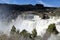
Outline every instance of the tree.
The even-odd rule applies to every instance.
[[[16,29],[14,25],[13,24],[11,31],[10,31],[13,35],[16,31]]]
[[[27,32],[24,28],[24,30],[20,32],[20,35],[25,36],[27,35]]]
[[[17,30],[16,33],[19,34],[19,30]]]
[[[24,31],[23,29],[20,33],[21,38],[22,36],[21,40],[33,40],[30,38],[31,34],[29,33],[24,29]]]
[[[37,36],[37,32],[36,29],[33,29],[31,37],[33,38]]]
[[[54,23],[49,25],[47,30],[48,32],[58,34],[58,32]]]
[[[47,40],[51,35],[51,33],[58,34],[58,31],[56,29],[55,23],[49,25],[47,30],[43,37],[43,40]]]
[[[26,37],[30,37],[32,35],[29,33],[24,29],[24,30],[20,32],[20,35]]]

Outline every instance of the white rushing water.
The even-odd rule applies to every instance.
[[[50,19],[42,19],[37,15],[32,15],[28,17],[26,14],[26,18],[27,16],[26,20],[24,15],[22,18],[20,14],[16,19],[17,20],[12,19],[12,21],[8,23],[6,22],[1,22],[0,20],[0,31],[3,30],[5,32],[11,31],[9,30],[11,29],[13,25],[18,29],[21,31],[25,29],[26,30],[30,33],[31,33],[31,32],[35,27],[37,31],[37,35],[43,36],[46,31],[46,30],[48,27],[48,25],[52,24],[50,23],[55,23],[56,24],[56,28],[60,33],[60,26],[59,28],[60,24],[60,18],[58,17],[50,17]],[[30,18],[31,16],[32,18]],[[32,17],[32,16],[33,16],[34,17]],[[3,26],[3,27],[2,28],[2,26]],[[50,39],[49,38],[49,40],[50,40]]]
[[[32,33],[31,32],[35,27],[37,31],[37,35],[41,35],[41,36],[45,33],[47,28],[49,27],[47,26],[53,23],[57,24],[56,25],[57,30],[60,32],[60,27],[58,26],[60,26],[59,22],[60,24],[60,19],[57,17],[50,18],[52,17],[49,18],[51,19],[42,19],[37,15],[32,16],[35,18],[31,19],[25,19],[25,21],[22,17],[21,19],[19,15],[18,18],[14,21],[15,23],[14,24],[18,30],[19,28],[21,32],[22,30],[26,29],[28,32]],[[58,18],[58,19],[57,20],[57,18]]]

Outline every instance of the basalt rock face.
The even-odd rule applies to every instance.
[[[22,5],[10,4],[0,4],[1,7],[6,7],[12,9],[10,10],[15,10],[26,11],[30,11],[34,10],[43,9],[44,6],[40,4],[32,5],[30,4],[26,5]]]
[[[40,4],[33,5],[29,4],[27,5],[23,5],[11,4],[1,4],[0,2],[0,15],[2,15],[0,18],[2,19],[3,18],[4,19],[9,19],[7,20],[14,19],[20,14],[23,14],[21,12],[31,11],[40,12],[42,12],[40,13],[33,13],[39,15],[40,17],[40,14],[44,12],[47,12],[51,10],[52,8],[53,10],[57,8],[49,7],[44,7],[44,5]],[[48,9],[48,10],[47,11],[47,9]],[[7,18],[7,17],[8,17],[9,18]]]
[[[15,10],[26,11],[34,11],[35,10],[46,11],[46,9],[56,9],[53,7],[44,7],[44,5],[40,4],[32,5],[30,4],[26,5],[22,5],[10,4],[0,4],[0,7],[7,7],[9,9],[10,7],[10,10]]]
[[[47,14],[43,14],[42,17],[42,19],[49,19],[49,16]]]

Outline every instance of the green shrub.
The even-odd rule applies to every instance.
[[[36,37],[37,36],[37,32],[35,28],[34,30],[33,28],[32,35],[31,34],[32,38]]]
[[[58,34],[58,32],[54,23],[49,25],[47,30],[48,32]]]
[[[16,29],[14,25],[13,24],[11,31],[10,31],[13,35],[16,31]]]
[[[21,34],[19,35],[23,35],[23,36],[27,35],[27,31],[25,29],[19,33]]]

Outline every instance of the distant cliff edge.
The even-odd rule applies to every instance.
[[[9,10],[15,10],[26,11],[38,11],[42,12],[43,11],[47,11],[47,9],[56,9],[56,7],[44,7],[44,5],[42,4],[38,4],[34,5],[30,4],[26,5],[22,5],[12,4],[1,4],[0,2],[0,7],[6,7],[11,9]]]

